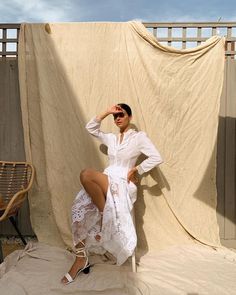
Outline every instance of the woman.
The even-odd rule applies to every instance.
[[[93,169],[86,169],[81,172],[80,179],[84,189],[80,191],[75,200],[72,209],[72,230],[76,254],[76,260],[67,274],[61,279],[64,284],[71,283],[80,272],[88,273],[90,267],[87,256],[86,250],[101,254],[108,251],[116,257],[119,266],[133,253],[137,242],[136,234],[132,219],[131,212],[134,203],[136,199],[136,173],[141,174],[150,170],[162,162],[161,156],[144,132],[138,132],[131,128],[130,124],[132,117],[132,111],[128,105],[122,103],[113,106],[103,113],[90,121],[86,126],[89,133],[97,138],[108,147],[109,166],[102,173]],[[100,129],[101,121],[109,115],[113,115],[115,123],[120,130],[119,136],[111,133],[103,133]],[[141,153],[145,154],[148,158],[143,161],[140,165],[135,166],[136,161]]]

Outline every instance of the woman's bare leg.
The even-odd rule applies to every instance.
[[[93,202],[97,207],[101,214],[103,213],[104,206],[105,206],[107,190],[108,186],[108,176],[100,172],[90,168],[87,169],[83,170],[80,175],[80,179],[83,186],[86,191],[90,196]],[[95,238],[98,241],[100,241],[101,237],[99,233]],[[101,218],[101,222],[100,226],[102,229],[102,215]]]
[[[80,175],[80,179],[83,186],[86,192],[88,193],[92,200],[95,205],[96,205],[100,212],[104,212],[103,211],[105,204],[108,185],[108,176],[100,172],[90,168],[87,169],[83,170]]]
[[[93,169],[88,168],[82,171],[80,175],[80,179],[83,186],[86,191],[90,196],[93,202],[97,207],[100,212],[103,212],[104,206],[105,206],[106,196],[108,185],[108,179],[107,175],[104,174]],[[83,268],[86,262],[86,258],[82,257],[76,257],[75,261],[72,266],[68,273],[69,273],[72,278],[74,279],[78,271],[82,268]],[[77,248],[84,247],[85,240],[83,240],[81,244],[80,242],[76,247]],[[62,283],[66,284],[68,281],[66,277],[64,276],[61,281]]]

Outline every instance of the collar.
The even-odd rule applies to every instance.
[[[129,134],[133,134],[131,133],[136,132],[136,130],[132,128],[129,129],[123,133],[124,135],[125,136]],[[121,134],[121,133],[119,133],[118,135],[120,138]]]

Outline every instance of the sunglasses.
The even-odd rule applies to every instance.
[[[120,113],[113,114],[114,119],[115,121],[118,117],[122,118],[126,115],[122,112],[118,112]]]

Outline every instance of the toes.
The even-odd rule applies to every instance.
[[[69,281],[65,278],[67,277],[63,277],[61,280],[61,283],[65,284]]]

